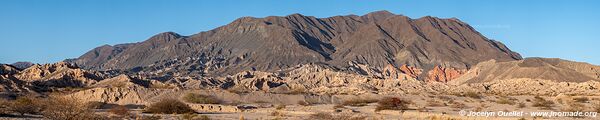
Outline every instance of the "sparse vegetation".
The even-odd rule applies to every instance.
[[[310,117],[310,119],[319,120],[364,120],[368,117],[366,116],[354,116],[346,114],[334,115],[330,113],[319,112],[319,113],[312,114]]]
[[[199,117],[198,118],[197,120],[212,120],[206,115],[202,115]]]
[[[469,91],[465,93],[464,92],[463,96],[470,97],[470,98],[479,99],[482,97],[479,93],[471,91]]]
[[[43,102],[45,103],[43,108],[42,114],[46,119],[59,120],[80,120],[84,119],[88,120],[95,119],[103,119],[104,117],[94,114],[94,113],[85,103],[78,100],[71,98],[53,97]]]
[[[195,111],[191,109],[188,105],[178,100],[174,99],[165,99],[158,102],[152,104],[147,107],[144,111],[144,112],[151,113],[171,114],[177,114],[190,113],[194,113]]]
[[[9,111],[10,111],[18,114],[22,116],[24,116],[24,114],[36,114],[41,111],[41,110],[40,106],[37,105],[32,98],[26,97],[20,97],[15,100],[9,103],[9,107],[8,105]]]
[[[278,111],[273,111],[273,113],[272,111],[270,115],[273,116],[275,116],[282,117],[286,115],[282,112]]]
[[[593,111],[598,112],[600,113],[600,101],[599,101],[597,102],[596,102],[592,104],[593,106],[592,107]]]
[[[570,102],[568,103],[566,104],[568,105],[563,106],[562,110],[565,111],[573,112],[580,111],[584,111],[585,109],[585,105],[582,104],[577,102]]]
[[[452,102],[450,106],[451,108],[462,109],[467,108],[466,104],[459,102],[453,101],[455,102]]]
[[[440,107],[447,106],[447,104],[441,101],[433,99],[429,99],[431,100],[427,100],[427,106],[432,107]]]
[[[399,98],[395,97],[388,97],[379,101],[377,106],[375,110],[375,111],[386,110],[407,110],[409,106],[409,105],[413,103],[412,101]]]
[[[370,103],[374,103],[380,101],[376,99],[350,99],[352,100],[347,100],[342,103],[342,105],[347,106],[365,106],[369,104]]]
[[[281,110],[286,108],[286,105],[282,104],[276,106],[276,110]]]
[[[552,106],[553,108],[555,103],[553,101],[547,100],[542,97],[538,96],[535,96],[533,101],[532,102],[532,106],[535,107],[541,108],[544,109],[552,109]]]
[[[512,105],[516,104],[515,100],[517,99],[506,97],[501,97],[499,98],[495,101],[495,102],[499,104],[505,104]]]
[[[345,106],[340,104],[337,104],[333,106],[333,109],[338,109],[345,108]]]
[[[218,104],[222,101],[213,96],[204,95],[192,93],[187,93],[183,98],[186,102],[200,104]]]
[[[576,102],[583,103],[587,103],[589,100],[589,98],[587,97],[577,97],[572,99]]]
[[[527,107],[526,104],[527,103],[521,102],[520,101],[517,105],[517,108],[523,108]]]
[[[109,112],[109,113],[120,116],[129,116],[130,114],[129,109],[124,106],[120,105],[118,105],[114,107],[107,111]]]
[[[197,120],[198,115],[194,113],[186,113],[181,115],[180,114],[180,118],[184,120]]]
[[[93,109],[100,109],[105,105],[107,104],[103,102],[93,101],[89,101],[91,102],[87,102],[86,105],[88,108]]]

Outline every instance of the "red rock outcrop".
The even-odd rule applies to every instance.
[[[409,76],[413,78],[417,78],[419,74],[420,75],[421,74],[423,70],[412,66],[409,66],[405,64],[406,65],[402,65],[400,68],[400,71]]]
[[[425,80],[428,82],[445,82],[443,83],[450,81],[459,77],[463,74],[464,74],[466,70],[460,70],[453,68],[449,68],[438,66],[437,66],[428,72],[428,78]]]
[[[382,73],[385,78],[399,78],[400,75],[398,75],[402,73],[399,71],[398,70],[396,67],[390,64],[388,64],[388,66],[387,64],[385,68],[384,66]]]

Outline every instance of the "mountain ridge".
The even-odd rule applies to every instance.
[[[396,67],[404,65],[414,66],[427,71],[432,69],[436,66],[442,66],[460,69],[466,69],[480,62],[492,59],[502,61],[521,60],[521,56],[498,41],[488,39],[467,24],[455,18],[445,19],[428,16],[414,19],[401,15],[396,15],[387,11],[377,11],[360,16],[350,15],[321,18],[299,14],[293,14],[285,16],[268,16],[263,18],[241,17],[226,25],[188,36],[183,36],[173,32],[164,32],[151,37],[147,40],[141,42],[98,47],[77,58],[73,62],[87,69],[104,70],[129,70],[134,69],[147,71],[154,66],[165,66],[171,62],[178,61],[182,68],[194,71],[203,71],[196,74],[216,76],[233,74],[245,70],[275,71],[298,65],[310,63],[325,63],[337,67],[347,67],[349,62],[354,61],[363,64],[367,64],[381,68],[390,64]]]

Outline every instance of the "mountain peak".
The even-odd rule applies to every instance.
[[[382,20],[395,15],[395,14],[392,13],[388,11],[384,10],[380,11],[371,12],[362,16],[361,16],[364,20],[369,21],[373,21]]]
[[[376,11],[365,14],[365,16],[371,15],[386,16],[396,15],[386,10],[379,10],[381,11]]]

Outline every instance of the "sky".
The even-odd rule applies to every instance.
[[[457,18],[469,24],[488,38],[500,41],[507,45],[510,49],[519,53],[525,57],[536,57],[559,58],[590,63],[600,65],[600,1],[596,0],[376,0],[237,0],[216,0],[212,1],[204,0],[0,0],[0,63],[13,63],[19,61],[29,61],[37,63],[51,63],[61,61],[68,58],[75,58],[96,47],[107,44],[111,45],[143,41],[156,34],[163,32],[170,31],[185,35],[189,35],[213,29],[226,24],[240,17],[247,16],[259,17],[274,16],[283,16],[298,13],[309,16],[324,17],[353,14],[360,15],[379,10],[386,10],[396,14],[402,14],[415,19],[425,16],[434,16],[442,18]]]

